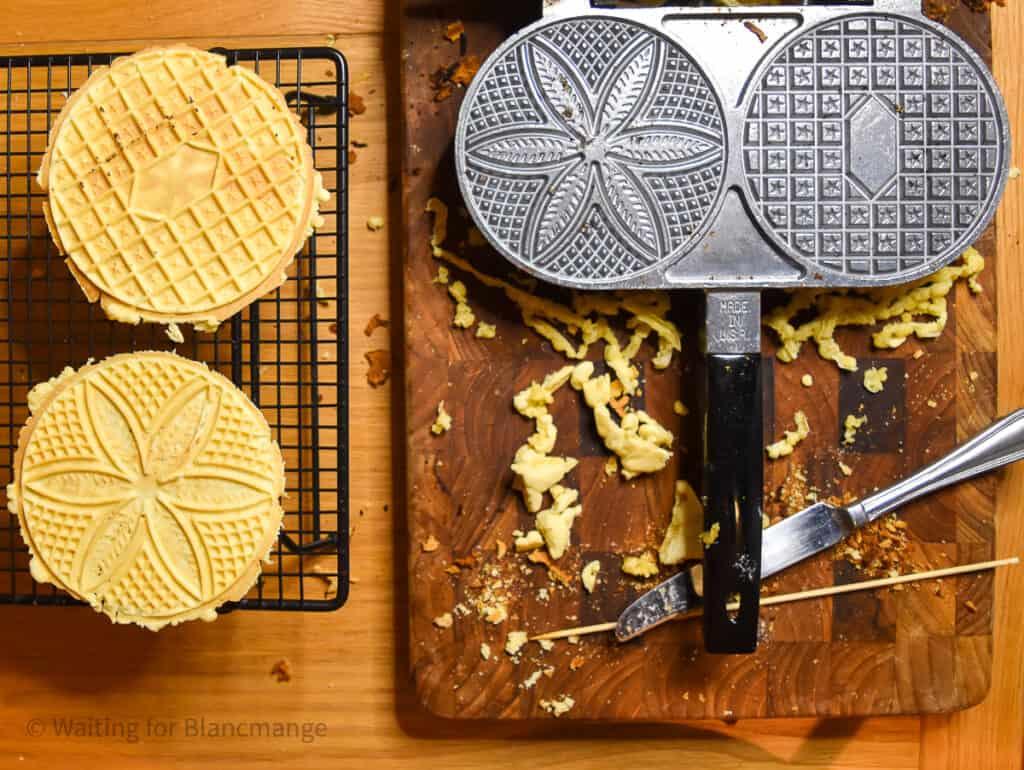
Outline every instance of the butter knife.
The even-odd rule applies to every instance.
[[[999,420],[940,459],[922,468],[910,476],[847,506],[839,506],[820,501],[766,529],[763,534],[761,567],[763,579],[775,574],[840,542],[855,530],[902,506],[928,494],[1024,458],[1024,409],[1020,409]],[[688,569],[666,580],[637,599],[624,610],[618,620],[615,632],[619,642],[632,639],[698,605],[700,600]]]

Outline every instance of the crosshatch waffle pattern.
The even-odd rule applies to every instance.
[[[228,316],[239,302],[260,288],[290,260],[316,214],[318,188],[302,126],[277,90],[250,70],[226,66],[222,57],[187,47],[146,51],[119,61],[94,76],[62,115],[40,182],[49,190],[49,215],[57,241],[101,301],[123,305],[126,313],[153,320]]]
[[[46,148],[47,134],[65,101],[97,67],[109,65],[116,55],[53,55],[0,58],[0,238],[4,248],[0,268],[0,487],[9,483],[18,432],[28,416],[26,400],[30,387],[70,366],[122,352],[171,348],[226,375],[261,408],[282,450],[286,466],[285,525],[255,588],[232,608],[255,609],[331,610],[344,604],[348,587],[347,329],[347,75],[343,58],[331,48],[223,50],[230,64],[237,63],[278,87],[297,116],[331,200],[320,209],[325,222],[296,257],[281,288],[225,321],[215,334],[184,331],[185,343],[173,346],[159,325],[130,326],[106,320],[101,309],[87,301],[50,238],[41,207],[47,196],[33,180]],[[5,503],[0,514],[0,603],[71,604],[69,595],[34,581],[28,572],[28,555],[15,518],[7,514]]]
[[[920,23],[896,17],[858,16],[823,24],[789,44],[765,70],[750,105],[744,130],[744,162],[749,188],[769,233],[789,254],[844,275],[891,275],[916,269],[966,244],[991,211],[1005,159],[1000,140],[1003,130],[996,98],[975,62],[955,42]]]

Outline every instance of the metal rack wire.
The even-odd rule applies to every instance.
[[[71,366],[125,351],[170,348],[219,370],[245,391],[264,412],[284,453],[287,471],[284,528],[257,585],[244,599],[226,609],[332,610],[346,602],[348,587],[348,558],[347,115],[347,73],[344,58],[331,48],[217,50],[232,64],[248,67],[280,88],[305,125],[315,164],[333,198],[320,209],[325,221],[297,257],[282,288],[253,304],[208,335],[184,330],[186,343],[174,346],[158,325],[134,327],[108,321],[98,307],[87,302],[49,237],[41,207],[45,195],[33,180],[46,146],[49,129],[69,95],[98,67],[108,64],[120,54],[82,54],[0,57],[0,308],[0,491],[9,483],[18,433],[28,416],[26,400],[29,388]],[[63,605],[75,603],[67,594],[33,581],[28,570],[29,555],[4,498],[0,509],[0,603]]]

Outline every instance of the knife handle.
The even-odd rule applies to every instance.
[[[718,528],[717,539],[706,547],[704,555],[704,634],[706,650],[715,653],[749,653],[756,649],[760,590],[762,523],[763,465],[762,381],[760,353],[707,353],[706,358],[706,389],[704,443],[705,468],[703,476],[706,532]],[[735,595],[739,595],[739,609],[734,615],[726,608]]]
[[[898,482],[865,498],[849,508],[855,522],[859,526],[930,493],[1024,458],[1024,409],[1019,409],[996,422],[940,459]]]

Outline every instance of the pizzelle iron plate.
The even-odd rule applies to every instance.
[[[522,268],[549,281],[581,288],[728,287],[826,285],[873,285],[913,280],[951,261],[978,235],[993,215],[1008,172],[1009,138],[1006,111],[989,72],[976,54],[951,33],[900,3],[873,8],[827,7],[605,11],[547,17],[506,41],[485,63],[466,95],[456,136],[456,164],[464,198],[477,226],[498,250]],[[742,24],[757,19],[768,33],[763,44]]]

